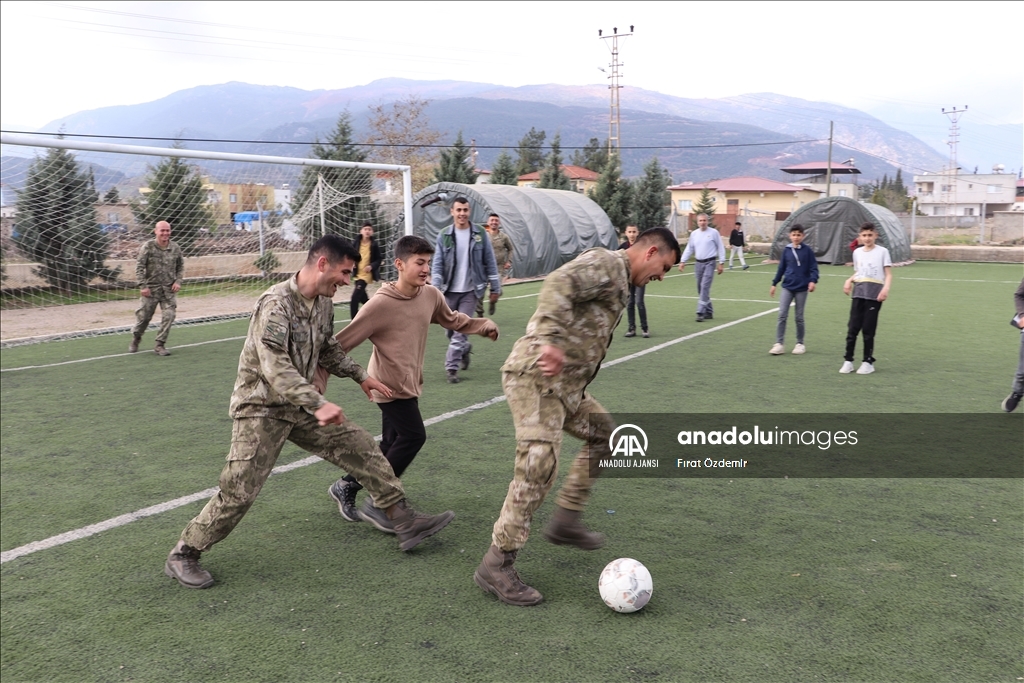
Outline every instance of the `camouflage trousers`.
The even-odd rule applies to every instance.
[[[514,475],[498,519],[493,526],[492,543],[505,552],[523,548],[529,535],[532,516],[544,500],[555,482],[563,433],[568,433],[584,442],[557,497],[557,506],[582,512],[589,498],[594,479],[601,471],[596,462],[610,455],[608,440],[615,426],[608,412],[586,392],[574,392],[569,400],[559,392],[558,378],[546,378],[539,375],[504,372],[503,387],[516,429],[516,447]]]
[[[230,451],[219,481],[219,491],[184,529],[180,538],[185,544],[200,550],[206,550],[229,534],[250,508],[270,474],[285,442],[289,441],[353,474],[371,495],[376,506],[386,509],[405,497],[403,487],[369,432],[348,420],[340,425],[319,426],[316,418],[304,411],[299,411],[299,418],[294,422],[261,417],[235,418]]]
[[[155,341],[160,344],[166,343],[172,325],[176,317],[176,294],[171,292],[170,287],[160,286],[151,286],[151,297],[140,297],[140,304],[135,314],[137,322],[132,331],[134,337],[141,339],[148,326],[159,303],[161,310],[161,322]]]

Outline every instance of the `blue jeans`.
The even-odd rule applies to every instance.
[[[445,333],[450,342],[446,355],[445,365],[446,371],[459,370],[463,355],[468,352],[470,345],[466,334],[449,330]],[[447,304],[452,310],[464,313],[472,318],[477,305],[478,299],[474,291],[456,293],[446,292],[444,296]]]
[[[780,295],[779,312],[776,339],[777,343],[782,344],[784,339],[790,305],[795,299],[796,305],[795,315],[797,332],[797,344],[803,344],[805,332],[804,309],[808,293],[807,290],[796,292],[782,288]]]

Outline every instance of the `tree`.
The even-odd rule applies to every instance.
[[[390,240],[389,232],[380,230],[380,216],[376,205],[368,195],[373,179],[372,170],[362,169],[306,166],[303,171],[292,203],[293,207],[304,207],[317,190],[318,179],[322,177],[324,184],[339,193],[350,195],[347,200],[325,209],[322,226],[319,213],[302,225],[303,237],[309,244],[324,234],[337,234],[352,238],[365,221],[370,221],[374,225],[383,244]],[[324,143],[317,139],[310,152],[311,158],[340,161],[366,162],[366,154],[359,149],[353,141],[353,134],[350,114],[346,111],[340,114],[336,126]]]
[[[551,150],[547,158],[537,186],[538,188],[564,190],[569,191],[573,189],[569,179],[565,174],[562,168],[562,158],[560,150],[560,134],[556,134],[551,145]]]
[[[603,172],[609,160],[608,149],[607,143],[601,144],[597,138],[592,138],[582,150],[575,150],[571,158],[571,164],[577,166],[581,166],[597,173]]]
[[[667,188],[671,183],[671,178],[655,156],[644,167],[644,175],[637,184],[633,205],[633,211],[634,221],[640,231],[656,227],[665,227],[669,214],[668,204],[666,200]]]
[[[541,168],[544,161],[543,149],[546,138],[546,131],[537,131],[532,126],[530,130],[520,141],[517,150],[518,157],[516,163],[516,177],[537,171]]]
[[[470,148],[465,145],[461,129],[452,147],[442,149],[440,162],[434,171],[435,182],[448,182],[468,184],[474,184],[479,174],[475,171]]]
[[[179,245],[185,255],[191,254],[196,240],[202,231],[215,229],[215,223],[208,205],[208,195],[199,169],[176,157],[163,158],[155,167],[150,167],[147,181],[150,192],[146,194],[144,200],[132,203],[132,210],[139,224],[146,230],[151,230],[159,220],[171,223],[173,240]],[[180,143],[175,143],[174,148],[181,148]]]
[[[503,149],[497,158],[493,167],[490,179],[491,184],[509,185],[513,186],[517,185],[518,176],[511,156]]]
[[[74,156],[64,150],[50,149],[45,156],[36,158],[30,167],[24,187],[18,194],[17,204],[18,234],[15,244],[24,255],[40,264],[34,273],[65,292],[81,291],[96,277],[113,282],[119,277],[120,269],[108,269],[104,264],[109,248],[108,242],[97,221],[95,207],[96,193],[92,171],[80,169]]]
[[[119,193],[116,187],[111,187],[103,197],[103,201],[108,204],[115,204],[120,202],[120,198]]]
[[[715,207],[714,198],[711,191],[708,187],[703,187],[696,203],[692,208],[693,215],[705,214],[709,217],[708,227],[716,227],[714,224],[714,217]],[[695,222],[691,229],[696,226]]]
[[[589,197],[597,203],[605,212],[616,229],[622,232],[630,222],[632,206],[633,192],[632,182],[621,178],[621,166],[617,152],[613,153],[598,179],[596,187],[589,192]]]
[[[411,167],[413,194],[432,183],[437,154],[433,147],[441,140],[441,133],[432,129],[425,111],[430,101],[410,95],[407,99],[396,101],[388,105],[380,104],[369,107],[371,113],[368,122],[370,132],[366,143],[374,145],[368,154],[369,160],[380,163],[407,165]]]

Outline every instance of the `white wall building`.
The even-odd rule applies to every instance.
[[[1006,211],[1011,210],[1015,200],[1017,178],[1013,175],[1001,173],[983,174],[968,174],[961,172],[955,176],[950,170],[938,174],[914,175],[914,186],[920,211],[926,215],[939,216],[982,216],[983,210],[986,215],[998,211]]]

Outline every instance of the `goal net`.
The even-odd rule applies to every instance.
[[[175,325],[247,316],[258,295],[274,282],[286,278],[300,268],[310,245],[325,233],[355,240],[364,224],[369,224],[384,255],[381,278],[391,278],[393,242],[406,232],[411,196],[408,168],[403,166],[119,145],[2,134],[2,224],[0,228],[2,341],[4,345],[70,336],[84,336],[123,331],[134,323],[133,313],[140,296],[137,256],[159,220],[171,223],[171,239],[183,249],[184,269]],[[340,288],[334,301],[347,301],[352,287]]]

